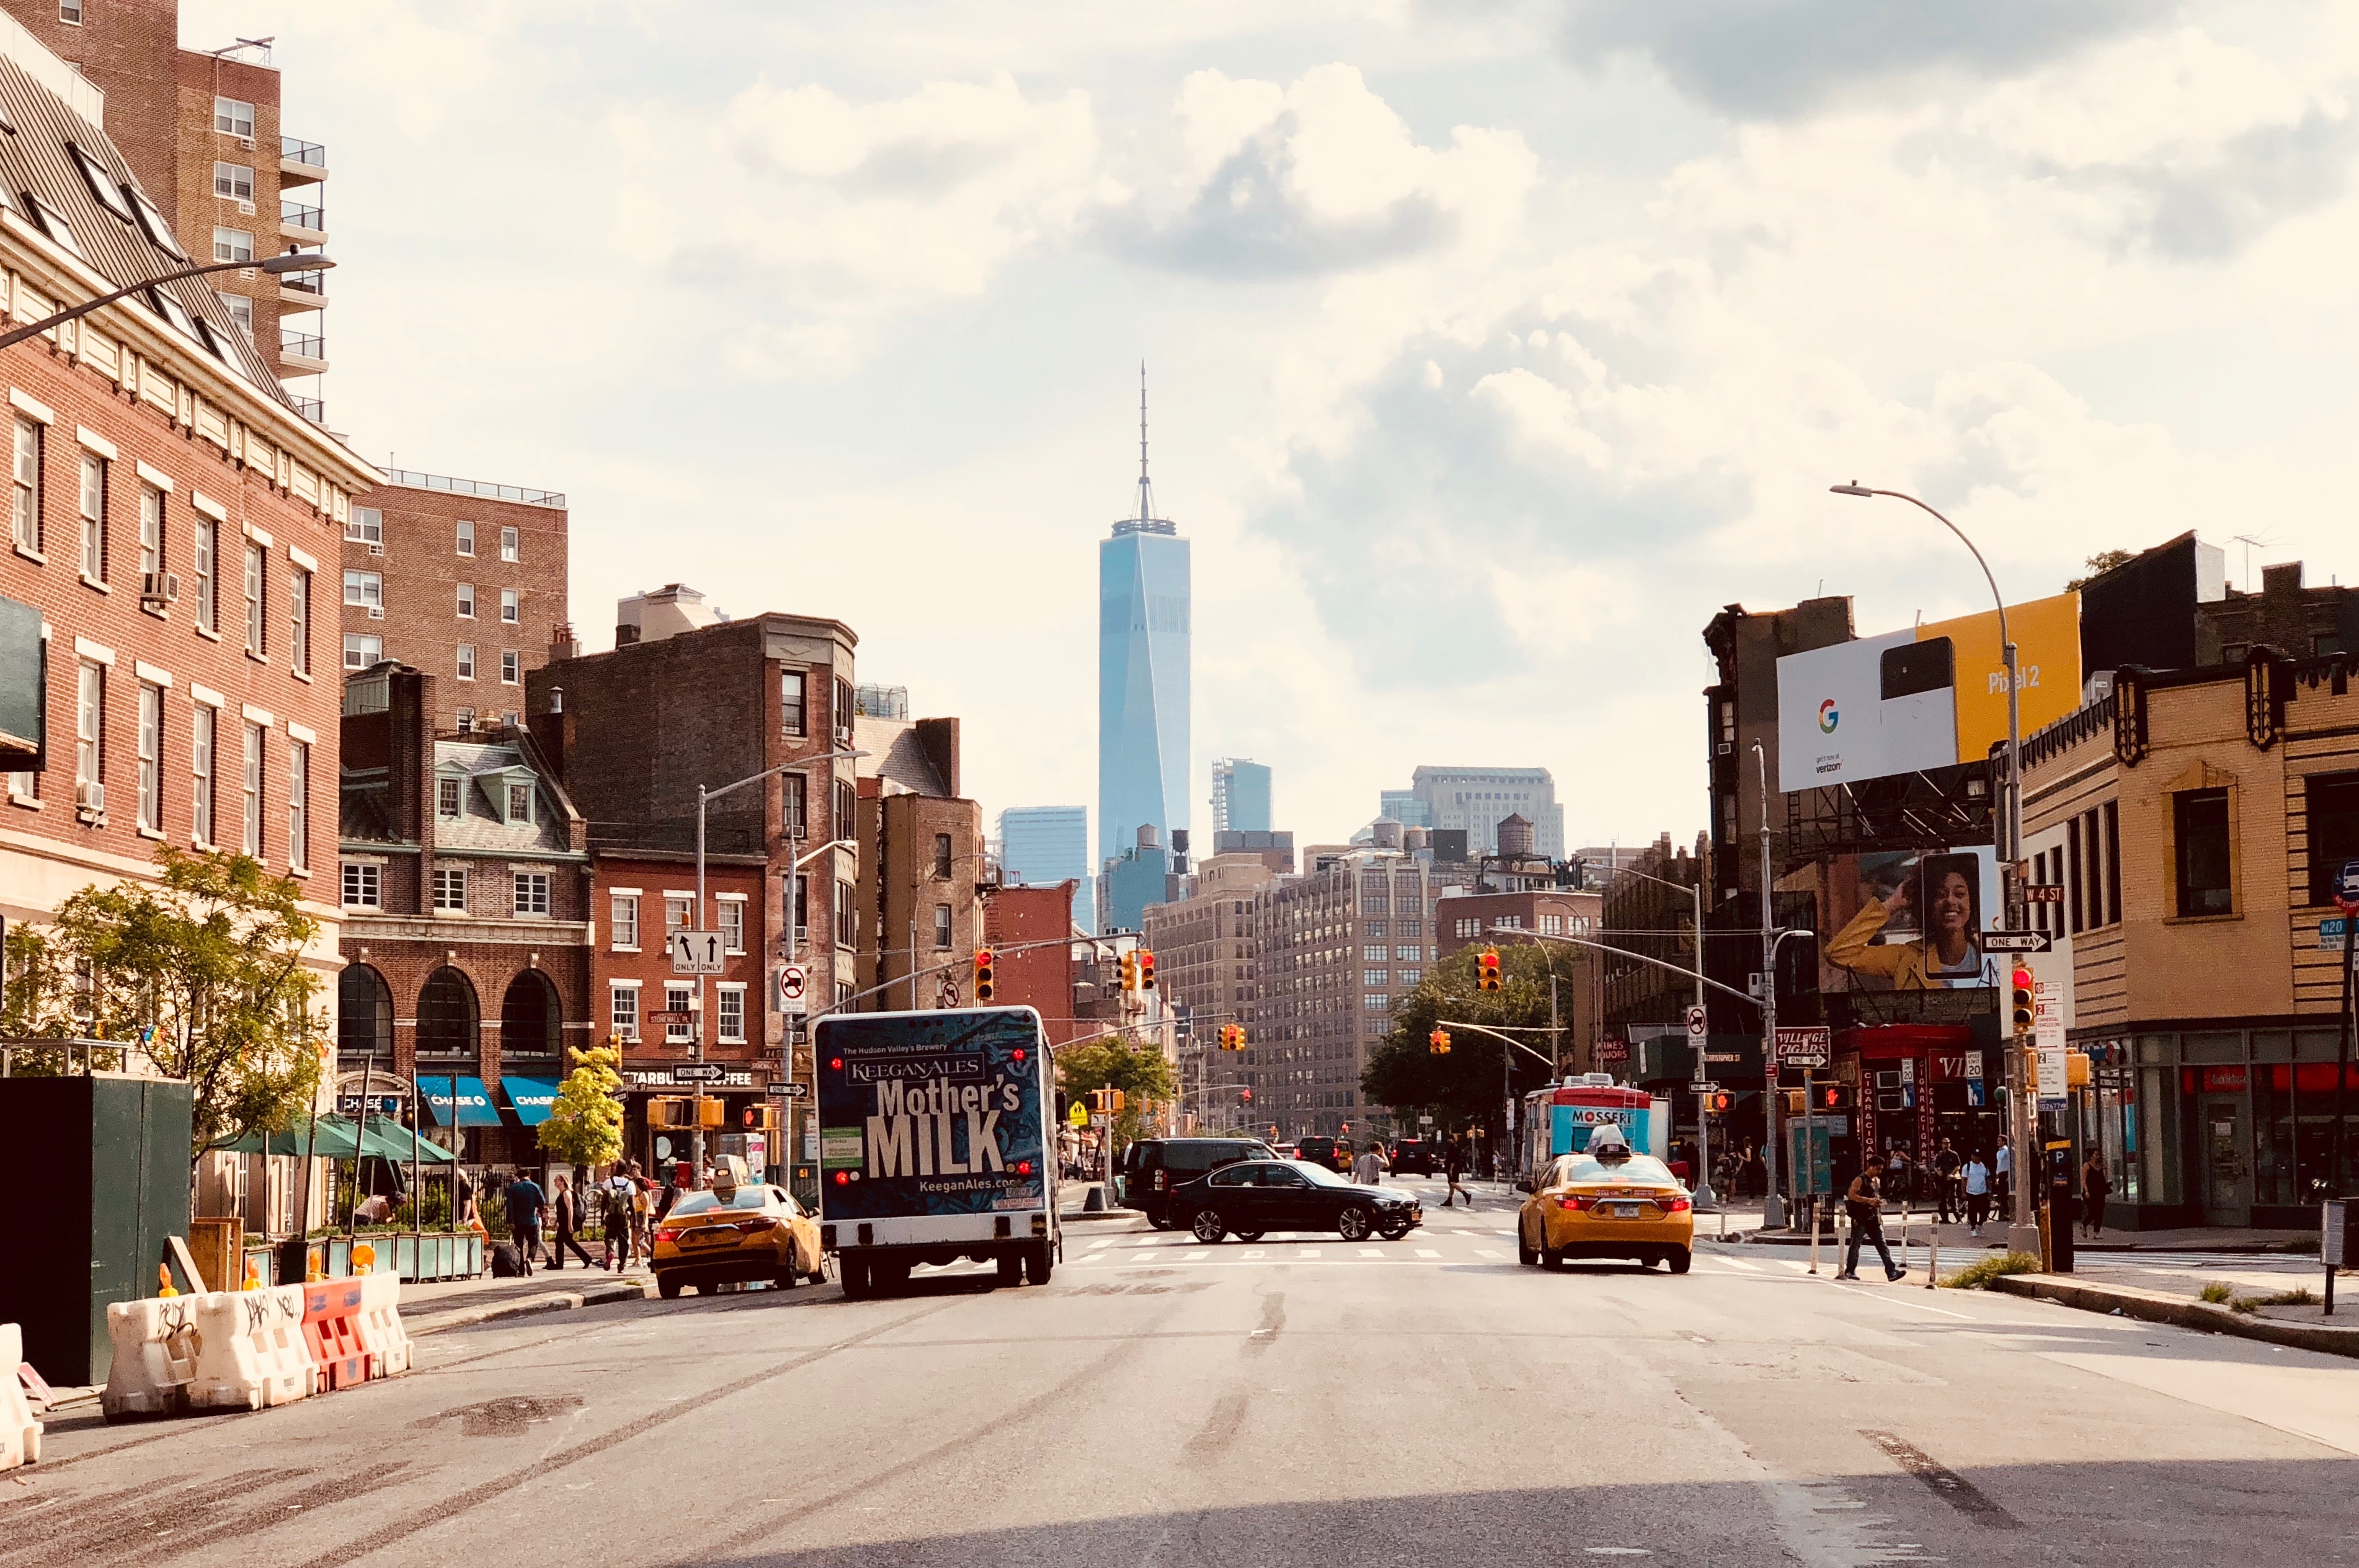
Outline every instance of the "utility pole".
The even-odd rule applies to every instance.
[[[1760,903],[1763,957],[1763,1042],[1765,1085],[1765,1140],[1764,1161],[1767,1187],[1763,1222],[1764,1230],[1783,1226],[1787,1219],[1778,1183],[1778,1160],[1781,1131],[1781,1073],[1777,1053],[1777,1014],[1775,968],[1777,938],[1773,935],[1773,881],[1766,752],[1757,739],[1753,745],[1756,760],[1760,802]]]

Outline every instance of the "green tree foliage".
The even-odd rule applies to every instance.
[[[1428,968],[1417,990],[1396,1000],[1393,1033],[1373,1051],[1362,1076],[1362,1091],[1368,1103],[1390,1107],[1398,1121],[1430,1111],[1446,1133],[1478,1125],[1499,1130],[1503,1112],[1502,1054],[1510,1055],[1510,1081],[1517,1097],[1548,1082],[1551,1073],[1539,1060],[1472,1030],[1454,1029],[1449,1055],[1431,1054],[1428,1037],[1440,1020],[1459,1020],[1505,1030],[1545,1057],[1550,1054],[1549,1035],[1539,1032],[1550,1023],[1550,975],[1558,977],[1560,1023],[1570,1025],[1572,999],[1597,955],[1567,944],[1504,940],[1499,943],[1503,989],[1489,994],[1478,989],[1479,945],[1462,949]]]
[[[538,1130],[538,1144],[568,1162],[583,1167],[609,1164],[622,1157],[624,1108],[620,1098],[619,1050],[602,1046],[568,1052],[574,1065],[561,1084],[549,1115]]]
[[[158,882],[85,888],[68,898],[49,925],[9,933],[8,1002],[0,1027],[22,1036],[141,1042],[158,1071],[190,1081],[194,1095],[193,1155],[264,1130],[283,1130],[314,1102],[332,1043],[329,1012],[313,1004],[323,982],[301,959],[321,928],[300,907],[301,889],[291,879],[269,877],[256,860],[226,852],[191,853],[168,845],[159,849]],[[20,1063],[16,1071],[63,1070],[63,1052],[54,1061]]]
[[[2095,578],[2124,565],[2136,558],[2136,552],[2116,548],[2101,551],[2086,559],[2085,564],[2089,569],[2085,575],[2069,580],[2066,585],[2066,591],[2078,591]]]
[[[1086,1044],[1065,1046],[1057,1053],[1060,1088],[1071,1098],[1087,1102],[1088,1090],[1110,1087],[1123,1091],[1126,1106],[1114,1128],[1117,1148],[1136,1140],[1143,1121],[1142,1111],[1146,1099],[1169,1101],[1176,1092],[1177,1078],[1174,1068],[1154,1044],[1130,1044],[1118,1035],[1108,1035]]]

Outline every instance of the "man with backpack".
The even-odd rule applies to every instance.
[[[618,1165],[599,1189],[601,1217],[606,1238],[606,1266],[616,1272],[629,1266],[633,1254],[637,1185],[629,1176],[625,1166]]]
[[[1858,1280],[1857,1266],[1862,1242],[1873,1244],[1884,1265],[1888,1283],[1905,1277],[1905,1271],[1895,1266],[1881,1227],[1880,1212],[1884,1203],[1880,1184],[1886,1165],[1881,1156],[1871,1155],[1862,1172],[1854,1177],[1845,1194],[1846,1209],[1853,1227],[1843,1270],[1834,1277],[1838,1280]]]

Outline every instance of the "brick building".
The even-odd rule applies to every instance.
[[[788,1019],[775,1009],[775,971],[788,961],[808,967],[812,1011],[851,997],[864,924],[858,885],[856,784],[850,761],[834,757],[853,749],[853,632],[840,622],[769,613],[702,626],[647,618],[613,652],[558,659],[527,675],[527,720],[590,825],[593,849],[690,853],[695,849],[697,788],[725,785],[777,768],[784,771],[709,803],[707,854],[759,857],[762,908],[747,919],[763,935],[759,1016],[746,1019],[777,1077],[811,1081],[808,1040],[798,1032],[788,1061]]]
[[[0,914],[38,923],[78,889],[148,877],[160,845],[240,850],[299,882],[322,931],[306,958],[327,979],[339,968],[332,835],[339,689],[318,581],[353,492],[378,481],[371,468],[299,416],[202,278],[165,284],[0,352],[14,478],[8,546],[0,551],[0,730],[21,741],[0,754]],[[96,106],[87,83],[20,29],[0,27],[0,104],[13,133],[0,139],[0,175],[40,219],[0,221],[0,308],[12,327],[185,264],[172,232],[102,129],[72,105]]]
[[[983,942],[982,892],[988,882],[981,807],[960,795],[959,726],[955,718],[908,720],[860,718],[854,723],[854,745],[869,754],[858,762],[859,894],[863,933],[856,988],[864,1011],[910,1010],[971,1002],[971,972],[962,965]]]
[[[0,0],[25,34],[74,67],[103,102],[103,114],[84,108],[85,118],[103,124],[147,193],[200,258],[235,260],[324,246],[325,148],[280,131],[280,81],[267,42],[198,51],[179,47],[179,0],[88,0],[69,5],[55,0]],[[231,319],[258,348],[273,379],[297,378],[296,406],[310,420],[324,420],[318,378],[328,368],[320,314],[327,304],[323,270],[269,276],[255,272],[217,273],[205,280]]]
[[[1182,1091],[1210,1090],[1212,1086],[1241,1081],[1238,1058],[1219,1052],[1219,1035],[1223,1026],[1245,1023],[1254,992],[1259,955],[1253,917],[1255,896],[1279,879],[1264,849],[1214,856],[1200,863],[1191,878],[1192,895],[1176,903],[1149,905],[1144,914],[1143,945],[1156,955],[1158,987],[1166,1002],[1188,1018],[1188,1032],[1177,1040]],[[1230,1120],[1214,1115],[1214,1108],[1234,1110],[1240,1102],[1203,1092],[1189,1102],[1190,1108],[1224,1126]]]
[[[462,1160],[477,1165],[538,1165],[534,1132],[565,1068],[564,1051],[603,1039],[604,1022],[593,1005],[588,827],[530,734],[517,730],[459,739],[438,738],[431,719],[436,677],[405,665],[386,663],[345,679],[338,856],[345,968],[339,980],[338,1092],[408,1095],[415,1073],[429,1123],[450,1126],[455,1099]]]
[[[1085,1030],[1075,1027],[1074,990],[1079,968],[1074,955],[1073,898],[1082,881],[1078,878],[1053,884],[986,886],[982,892],[984,938],[995,953],[995,1005],[1031,1006],[1040,1014],[1052,1047],[1098,1033],[1094,1022]]]
[[[363,668],[390,657],[435,675],[440,709],[432,716],[439,732],[454,733],[521,722],[526,676],[550,659],[576,653],[568,622],[568,511],[562,493],[397,470],[387,484],[359,499],[345,527],[342,551],[342,657],[346,669]]]

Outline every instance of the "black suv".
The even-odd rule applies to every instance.
[[[1416,1174],[1430,1177],[1441,1168],[1440,1150],[1437,1141],[1410,1138],[1398,1141],[1391,1153],[1390,1167],[1394,1174]]]
[[[1347,1175],[1352,1168],[1353,1149],[1350,1140],[1313,1134],[1298,1139],[1296,1159],[1320,1165]]]
[[[1177,1222],[1169,1211],[1170,1189],[1240,1161],[1275,1159],[1274,1152],[1265,1143],[1252,1140],[1223,1138],[1172,1138],[1139,1141],[1127,1147],[1123,1162],[1125,1206],[1143,1212],[1155,1228],[1169,1229]]]

